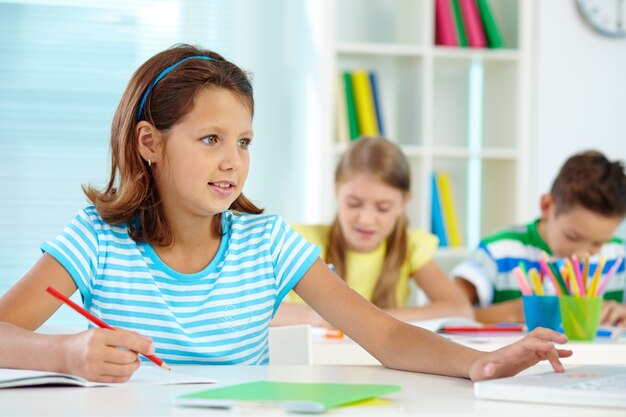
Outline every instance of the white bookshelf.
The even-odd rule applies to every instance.
[[[327,28],[321,67],[328,85],[322,95],[325,101],[324,136],[316,146],[315,182],[321,198],[315,202],[321,217],[315,221],[329,222],[334,214],[333,176],[335,163],[347,145],[336,142],[334,89],[338,71],[363,68],[377,72],[386,137],[400,144],[411,162],[414,198],[409,207],[410,226],[430,231],[431,176],[434,169],[449,172],[464,242],[470,247],[476,244],[479,237],[508,225],[529,220],[522,198],[527,195],[530,101],[531,16],[534,0],[489,0],[505,42],[505,49],[450,48],[434,46],[434,0],[325,0]],[[467,254],[467,247],[440,249],[437,259],[450,264]]]

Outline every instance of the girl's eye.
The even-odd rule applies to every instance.
[[[204,143],[211,145],[215,144],[217,141],[217,136],[215,135],[210,135],[201,139]]]
[[[246,149],[250,146],[251,142],[251,139],[247,138],[243,138],[239,140],[239,145],[242,149]]]
[[[390,209],[390,207],[386,207],[387,206],[383,207],[379,207],[377,208],[380,213],[387,213]]]

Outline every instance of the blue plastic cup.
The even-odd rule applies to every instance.
[[[524,295],[522,297],[524,314],[528,332],[531,331],[537,327],[542,327],[551,329],[556,331],[560,331],[561,323],[561,315],[559,303],[559,297],[555,296]]]

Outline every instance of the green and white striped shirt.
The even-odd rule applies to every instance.
[[[512,270],[522,262],[528,271],[533,268],[540,270],[539,260],[543,251],[552,256],[552,251],[538,233],[537,227],[539,219],[527,225],[517,226],[497,232],[484,238],[470,256],[453,269],[452,276],[462,278],[472,283],[477,290],[479,305],[483,307],[493,304],[517,298],[522,296]],[[606,262],[604,269],[605,273],[613,266],[619,256],[624,256],[625,250],[624,241],[616,237],[602,246],[599,252],[590,258],[589,276],[593,276],[601,257],[606,257]],[[626,271],[625,262],[622,262],[612,279],[608,282],[604,298],[622,302],[624,298],[624,290],[626,282]]]

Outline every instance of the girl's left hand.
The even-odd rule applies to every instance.
[[[572,350],[554,348],[554,343],[562,344],[567,342],[567,337],[560,333],[544,328],[537,328],[517,342],[492,352],[483,354],[471,364],[469,372],[470,379],[477,381],[512,376],[534,365],[543,360],[548,360],[556,372],[563,372],[564,368],[559,359],[571,356]]]

